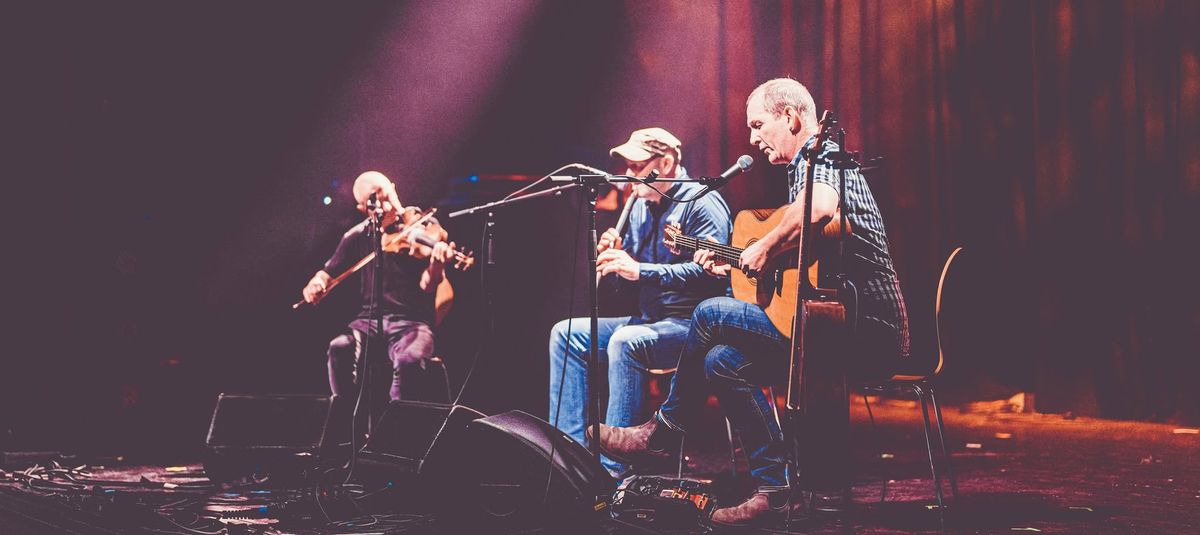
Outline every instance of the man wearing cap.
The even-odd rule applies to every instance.
[[[601,448],[606,454],[625,459],[669,456],[688,429],[696,429],[699,413],[710,391],[716,394],[724,412],[738,433],[758,490],[743,503],[713,511],[713,524],[736,527],[782,519],[790,506],[785,470],[786,444],[761,386],[786,377],[791,345],[789,338],[775,328],[759,306],[720,296],[697,305],[669,394],[660,409],[645,424],[629,428],[601,427]],[[818,124],[813,98],[806,88],[794,79],[782,78],[762,83],[747,98],[747,120],[751,144],[762,151],[771,164],[787,168],[790,203],[780,224],[740,253],[740,267],[760,271],[768,260],[797,245],[804,218],[803,199],[809,152],[816,152],[810,223],[820,224],[837,216],[842,175],[834,169],[830,156],[839,147],[830,140],[817,147]],[[853,379],[886,378],[909,354],[908,321],[899,282],[892,263],[881,212],[863,176],[856,170],[844,171],[847,217],[853,232],[846,242],[845,274],[857,289],[856,327],[848,349],[840,356]],[[711,254],[700,252],[693,258],[713,275],[728,275],[732,266],[714,261]],[[829,436],[816,433],[801,440],[830,440]]]
[[[650,377],[647,370],[674,369],[696,305],[707,298],[729,294],[728,281],[709,275],[688,256],[674,253],[663,244],[663,225],[677,222],[686,235],[708,237],[727,244],[731,234],[730,210],[721,196],[715,191],[689,203],[675,203],[669,199],[692,199],[703,187],[695,183],[657,182],[636,185],[633,190],[634,201],[624,233],[610,227],[598,240],[597,274],[614,275],[637,286],[639,315],[599,319],[598,342],[600,362],[607,367],[608,403],[605,420],[609,425],[628,426],[644,420],[643,406]],[[549,420],[581,444],[584,440],[588,394],[587,365],[590,349],[590,319],[574,318],[558,322],[552,329],[549,344],[550,363]],[[661,127],[634,131],[628,141],[610,150],[610,155],[624,159],[628,174],[643,178],[656,170],[661,178],[685,178],[687,174],[681,163],[681,141]],[[604,457],[603,464],[614,476],[629,472],[629,466]]]

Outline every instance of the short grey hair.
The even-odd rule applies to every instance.
[[[753,90],[747,99],[747,106],[760,94],[763,98],[764,109],[776,116],[783,114],[786,108],[790,106],[796,109],[805,123],[815,124],[817,120],[814,101],[810,93],[804,85],[790,78],[776,78],[763,83]]]

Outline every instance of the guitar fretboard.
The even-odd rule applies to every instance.
[[[673,239],[677,249],[689,252],[693,252],[697,250],[709,250],[714,252],[714,258],[725,263],[740,267],[740,255],[744,249],[741,248],[701,239],[695,237],[682,235],[678,235]]]

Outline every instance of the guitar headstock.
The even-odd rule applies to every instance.
[[[663,234],[663,239],[664,245],[670,249],[675,254],[679,254],[679,248],[677,242],[678,237],[682,235],[682,227],[676,222],[672,222],[664,225]]]

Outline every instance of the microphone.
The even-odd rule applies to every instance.
[[[611,174],[607,172],[601,170],[581,163],[571,163],[564,167],[574,167],[578,169],[585,170],[597,175],[611,176]]]
[[[750,169],[754,162],[752,157],[748,155],[742,155],[733,166],[729,168],[718,177],[705,177],[700,180],[711,190],[718,189],[722,187],[737,175]]]
[[[570,168],[575,168],[598,176],[609,177],[614,176],[610,173],[581,163],[569,163],[553,172],[558,172]],[[553,182],[572,182],[576,180],[576,177],[568,175],[556,175],[552,174],[547,177]]]

